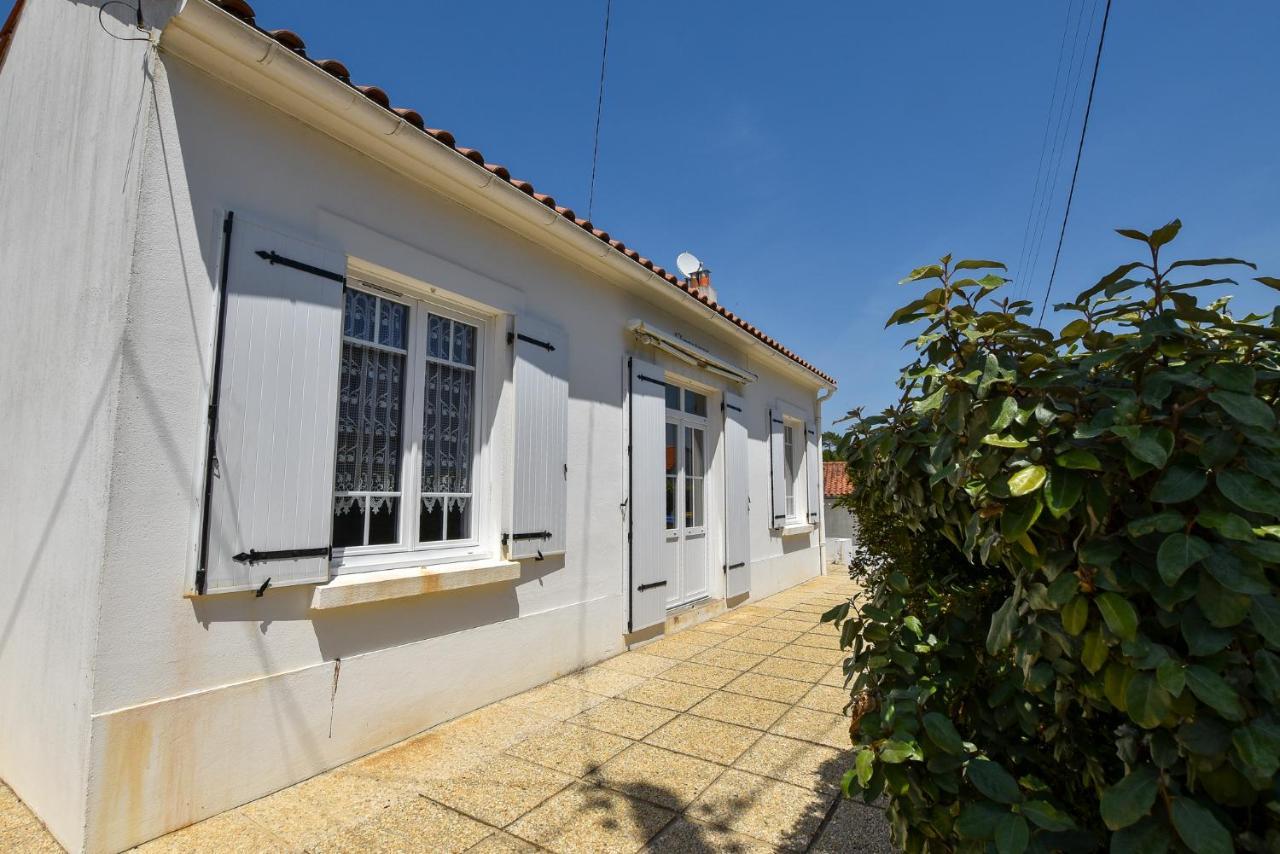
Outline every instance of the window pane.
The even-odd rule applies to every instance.
[[[379,308],[378,343],[402,349],[406,347],[406,326],[409,307],[380,298]]]
[[[353,289],[346,289],[344,311],[344,335],[350,337],[372,342],[374,338],[374,328],[376,324],[376,307],[377,297],[366,292]]]
[[[678,430],[677,425],[669,423],[665,425],[665,439],[666,443],[665,456],[665,471],[669,476],[677,472],[677,432]]]
[[[665,407],[672,410],[679,411],[681,398],[681,388],[668,384],[665,387]]]
[[[399,509],[399,497],[373,497],[368,499],[370,507],[369,522],[369,545],[376,545],[395,544],[399,539],[398,527]]]
[[[700,477],[689,479],[690,486],[688,499],[690,509],[688,515],[690,519],[689,524],[694,527],[701,527],[704,523],[703,490],[704,480]]]
[[[685,406],[684,411],[691,414],[699,416],[706,416],[707,412],[707,399],[705,395],[689,390],[685,390]]]
[[[677,511],[676,507],[677,489],[677,476],[666,476],[665,512],[666,529],[671,530],[677,528]]]
[[[475,366],[475,344],[476,328],[467,324],[453,321],[453,342],[451,356],[451,360],[460,364]]]
[[[694,497],[694,485],[697,478],[690,478],[686,477],[685,484],[685,501],[684,524],[685,528],[695,526],[694,517],[695,519],[694,508],[695,504]]]
[[[447,358],[450,332],[449,327],[450,320],[434,315],[429,315],[428,322],[428,355],[435,358]]]
[[[704,451],[704,431],[696,428],[686,428],[686,475],[700,477],[705,474]]]
[[[337,548],[364,545],[364,499],[339,496],[335,498],[332,531],[332,545]]]
[[[445,499],[446,505],[446,538],[450,540],[462,540],[471,537],[470,518],[471,499],[466,497],[452,497]]]
[[[471,488],[474,406],[474,372],[437,363],[427,363],[426,370],[423,439],[423,492],[469,492]]]
[[[420,541],[425,542],[438,542],[444,540],[444,499],[440,497],[428,497],[424,496],[421,502],[420,519]]]

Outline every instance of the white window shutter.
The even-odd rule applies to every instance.
[[[514,362],[515,423],[512,524],[507,534],[507,554],[511,559],[542,558],[548,555],[565,553],[566,547],[566,482],[568,474],[568,360],[566,336],[558,326],[530,317],[517,317],[513,334]]]
[[[338,376],[342,328],[343,284],[346,260],[342,253],[293,238],[230,215],[224,232],[223,289],[219,314],[216,410],[211,411],[212,444],[196,592],[215,593],[326,581],[329,576]]]
[[[635,632],[664,622],[666,614],[666,572],[662,562],[665,522],[665,384],[662,371],[657,365],[637,357],[631,357],[629,373],[629,422],[630,468],[629,525],[631,569],[631,599],[630,631]]]
[[[726,391],[723,398],[725,411],[724,428],[726,484],[725,527],[725,554],[726,598],[732,598],[748,592],[750,588],[750,572],[749,482],[748,471],[748,431],[745,418],[745,401],[741,396]]]
[[[776,408],[769,411],[769,447],[771,467],[771,516],[770,527],[775,529],[784,527],[786,522],[786,468],[784,459],[785,445],[783,432],[784,422],[780,412]]]
[[[807,495],[807,521],[815,525],[819,524],[822,498],[821,456],[816,426],[813,421],[807,421],[805,426],[806,436],[805,454]]]

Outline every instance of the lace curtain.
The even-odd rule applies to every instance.
[[[424,509],[466,510],[470,496],[442,495],[438,493],[470,493],[472,488],[473,436],[475,381],[474,371],[476,330],[472,326],[430,314],[428,322],[428,356],[435,361],[428,362],[425,383],[422,472],[422,500]]]

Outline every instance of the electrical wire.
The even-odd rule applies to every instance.
[[[587,212],[587,219],[591,221],[594,202],[594,194],[598,162],[600,132],[605,82],[608,42],[611,17],[612,0],[606,0],[606,9],[601,60],[594,135],[592,165]]]
[[[122,37],[110,32],[103,21],[103,16],[107,8],[114,5],[124,6],[135,13],[135,28],[140,31],[145,31],[145,28],[141,6],[141,0],[137,0],[137,7],[124,0],[106,0],[99,6],[98,22],[101,29],[109,36],[114,39],[127,42],[132,41],[151,42],[151,37]]]
[[[1107,0],[1097,49],[1075,162],[1063,218],[1050,276],[1046,288],[1037,324],[1042,322],[1055,279],[1082,157],[1087,129],[1096,86],[1111,4],[1111,0]]]

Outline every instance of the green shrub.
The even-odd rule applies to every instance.
[[[996,262],[943,260],[913,271],[904,282],[928,283],[930,290],[895,313],[889,324],[924,323],[914,342],[918,359],[902,372],[900,403],[877,416],[856,419],[844,448],[861,495],[856,510],[867,542],[856,569],[870,585],[868,604],[830,611],[848,648],[857,753],[845,788],[870,800],[886,793],[897,842],[909,850],[1075,850],[1224,852],[1280,849],[1280,599],[1280,432],[1275,419],[1280,383],[1280,314],[1234,318],[1223,299],[1204,302],[1196,292],[1231,280],[1203,277],[1203,269],[1245,261],[1212,258],[1162,264],[1159,253],[1180,230],[1177,221],[1153,232],[1119,231],[1147,247],[1143,260],[1120,266],[1063,308],[1079,314],[1057,334],[1028,324],[1031,303],[1003,298],[1001,278]],[[1280,279],[1255,280],[1280,291]]]

